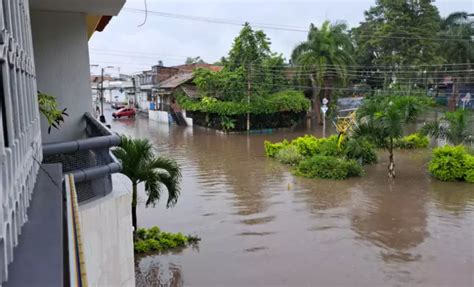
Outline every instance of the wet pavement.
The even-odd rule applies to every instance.
[[[138,258],[136,265],[137,285],[142,286],[340,286],[474,286],[474,186],[466,183],[444,183],[431,178],[426,172],[429,150],[400,151],[395,154],[397,177],[393,183],[386,176],[387,155],[381,151],[378,164],[366,167],[365,177],[339,181],[301,179],[293,176],[287,167],[265,157],[263,146],[264,140],[278,141],[299,136],[309,131],[284,132],[256,135],[224,135],[200,128],[169,126],[138,117],[134,119],[110,120],[114,131],[151,140],[156,146],[158,153],[175,158],[183,168],[182,194],[175,208],[165,209],[165,199],[155,207],[145,208],[143,193],[138,214],[138,225],[144,227],[159,226],[162,230],[194,234],[203,238],[198,247],[179,250],[166,254]],[[320,130],[309,130],[316,135],[322,134]]]

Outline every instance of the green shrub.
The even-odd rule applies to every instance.
[[[305,157],[309,157],[313,155],[316,155],[318,150],[318,139],[315,137],[311,135],[305,135],[301,137],[299,137],[291,141],[291,145],[295,146],[299,154],[300,154]]]
[[[145,253],[150,251],[150,248],[146,241],[136,241],[134,245],[134,251],[137,253]]]
[[[470,155],[471,154],[466,154],[464,158],[464,163],[465,171],[464,180],[470,183],[474,183],[474,156]]]
[[[298,151],[296,147],[292,145],[289,145],[279,150],[275,157],[277,160],[285,164],[287,164],[294,165],[298,163],[303,159],[302,155],[298,153]]]
[[[156,226],[149,229],[139,228],[135,234],[134,243],[134,249],[136,253],[144,253],[152,251],[166,251],[164,250],[180,247],[184,247],[190,244],[196,244],[200,239],[199,237],[190,235],[186,236],[180,233],[175,233],[163,232]]]
[[[342,151],[341,150],[338,146],[338,136],[336,135],[329,136],[331,137],[317,139],[317,145],[315,153],[311,155],[316,155],[316,154],[320,155],[329,156],[338,156],[342,155]]]
[[[474,169],[471,169],[467,171],[464,178],[465,180],[466,181],[470,183],[474,183]]]
[[[344,179],[350,176],[357,176],[362,174],[362,169],[355,160],[345,160],[331,156],[327,156],[317,155],[307,159],[301,161],[298,166],[296,172],[297,174],[302,176],[311,178],[334,179]]]
[[[266,141],[264,142],[265,152],[268,157],[275,157],[278,152],[282,149],[288,146],[289,144],[287,140],[283,140],[283,142],[276,143],[272,143],[268,141]]]
[[[375,145],[371,144],[368,140],[364,139],[359,139],[351,138],[345,142],[344,147],[344,153],[347,158],[356,160],[360,160],[362,164],[372,164],[377,162],[377,155]]]
[[[460,145],[458,146],[446,146],[439,148],[433,149],[433,156],[428,168],[434,177],[443,181],[451,181],[460,180],[464,179],[465,173],[473,169],[468,167],[472,164],[470,160],[472,156],[468,155],[464,147]]]
[[[401,149],[411,149],[424,148],[428,147],[429,143],[429,138],[426,136],[422,135],[418,133],[414,133],[397,140],[395,143],[395,146]]]

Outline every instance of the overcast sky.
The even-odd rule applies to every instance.
[[[217,0],[198,1],[170,0],[147,0],[149,13],[145,25],[137,27],[144,22],[145,14],[131,11],[126,9],[144,9],[144,0],[128,0],[124,8],[118,16],[114,17],[104,31],[95,33],[89,43],[91,64],[120,67],[120,72],[131,73],[148,69],[160,60],[167,66],[183,64],[187,56],[200,56],[207,62],[211,63],[226,55],[241,27],[234,25],[203,22],[157,16],[153,11],[229,20],[240,22],[261,23],[307,29],[311,22],[319,26],[324,20],[337,21],[345,21],[351,28],[363,20],[363,12],[374,4],[376,0],[336,0],[286,1],[256,0],[235,1]],[[307,33],[270,29],[263,29],[271,40],[271,50],[282,54],[288,58],[294,46],[305,39]],[[456,11],[474,11],[474,0],[438,0],[434,3],[440,11],[441,17]],[[108,72],[115,73],[117,69],[108,68]],[[91,72],[96,73],[98,68],[93,68]]]

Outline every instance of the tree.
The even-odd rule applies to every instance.
[[[438,49],[438,41],[434,37],[440,29],[440,18],[438,9],[432,4],[433,0],[420,0],[416,1],[408,0],[377,0],[376,5],[365,12],[365,21],[357,28],[353,30],[354,38],[357,48],[368,53],[365,60],[369,60],[373,64],[390,66],[394,68],[410,65],[431,64],[440,62],[440,58],[437,53]]]
[[[474,136],[470,130],[469,121],[469,112],[466,110],[458,110],[454,112],[446,112],[444,116],[440,120],[436,120],[425,125],[422,129],[422,133],[436,138],[445,139],[451,143],[455,145],[464,144],[468,144],[474,141]]]
[[[200,56],[196,56],[198,57],[187,57],[185,61],[185,64],[200,64],[205,63],[203,59],[202,60]]]
[[[366,99],[356,112],[357,122],[353,130],[353,137],[358,137],[367,138],[379,147],[388,150],[389,154],[388,176],[391,178],[395,177],[395,166],[393,153],[395,141],[403,136],[403,128],[405,124],[415,121],[417,117],[424,109],[427,104],[427,99],[414,96],[390,96],[386,97],[375,97],[370,99]]]
[[[330,100],[331,92],[335,80],[340,80],[344,81],[347,77],[347,67],[352,61],[352,55],[353,47],[349,37],[346,31],[346,25],[339,23],[331,24],[326,20],[319,29],[312,24],[306,40],[295,47],[292,53],[292,59],[294,63],[300,66],[299,72],[300,76],[307,76],[311,82],[313,97],[313,109],[317,117],[319,123],[322,124],[322,119],[320,111],[320,105],[321,101],[320,92],[324,91],[324,97]]]
[[[138,184],[145,183],[145,191],[147,195],[146,205],[155,204],[160,198],[164,186],[168,194],[167,207],[171,207],[175,205],[180,193],[181,169],[174,160],[163,157],[158,157],[154,155],[151,143],[146,139],[133,139],[122,135],[119,147],[113,150],[113,154],[118,158],[122,165],[122,169],[121,173],[128,177],[132,182],[132,222],[135,232],[137,229],[137,217],[136,213],[137,201],[137,190]]]
[[[248,74],[252,65],[259,66],[263,60],[271,55],[270,46],[271,42],[265,33],[260,30],[254,31],[248,23],[245,23],[238,36],[235,38],[227,58],[223,61],[226,69],[233,71],[239,68],[244,68],[246,74]]]

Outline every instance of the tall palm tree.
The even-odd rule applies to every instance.
[[[469,112],[466,110],[458,110],[454,112],[446,112],[442,118],[426,124],[421,131],[424,134],[429,135],[433,137],[441,139],[445,139],[451,143],[455,145],[466,144],[474,142],[474,135],[472,134],[472,130],[470,130],[469,117]]]
[[[310,29],[306,40],[295,47],[292,53],[292,61],[299,66],[300,76],[307,76],[312,86],[313,102],[313,109],[318,119],[318,123],[322,123],[320,108],[321,99],[320,94],[324,90],[324,96],[329,100],[331,96],[331,92],[335,80],[345,80],[347,77],[347,65],[352,63],[352,58],[353,46],[347,33],[346,34],[347,25],[340,23],[331,24],[326,20],[319,29],[312,24],[310,25]]]
[[[392,96],[388,97],[381,97],[365,100],[357,111],[357,122],[352,135],[356,137],[364,137],[369,139],[379,147],[388,150],[389,154],[388,176],[391,178],[395,177],[394,148],[395,141],[403,136],[403,128],[406,123],[415,121],[417,117],[424,109],[427,104],[427,100],[413,96]]]
[[[167,207],[171,207],[175,205],[180,193],[181,169],[174,160],[162,157],[157,157],[153,152],[151,143],[146,139],[133,139],[126,136],[121,136],[121,143],[118,148],[114,149],[113,153],[122,164],[122,169],[121,173],[128,177],[132,182],[132,223],[135,231],[137,229],[137,217],[136,213],[137,201],[137,188],[139,183],[144,183],[147,196],[146,205],[155,204],[160,198],[164,186],[168,194]]]

